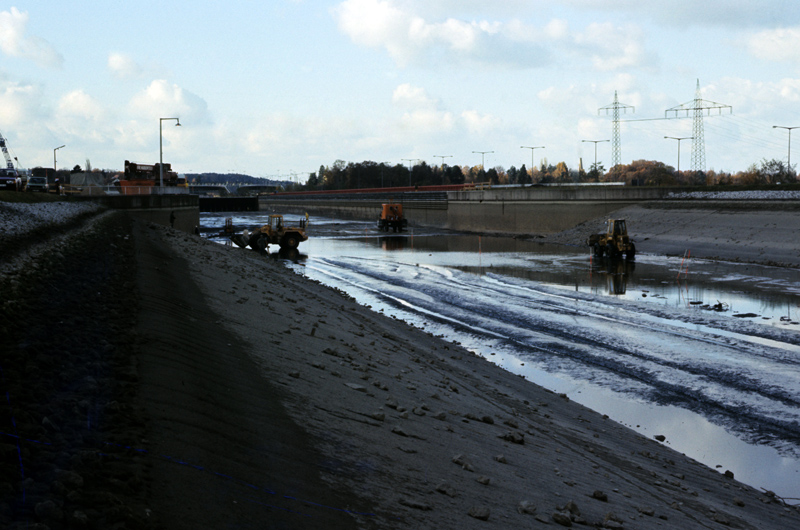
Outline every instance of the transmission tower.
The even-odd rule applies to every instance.
[[[732,106],[705,100],[701,98],[699,78],[696,85],[696,92],[694,100],[669,109],[665,111],[665,117],[668,117],[668,113],[673,112],[677,118],[681,112],[686,112],[686,117],[693,115],[693,131],[692,135],[693,139],[691,165],[693,171],[705,171],[705,153],[704,138],[703,115],[706,110],[710,116],[711,110],[718,110],[720,115],[723,109],[728,109],[732,112]]]
[[[599,115],[604,110],[607,116],[610,111],[612,115],[612,170],[621,164],[621,151],[620,128],[620,109],[625,114],[629,108],[635,113],[635,107],[620,103],[618,99],[617,91],[615,91],[613,103],[597,110]]]

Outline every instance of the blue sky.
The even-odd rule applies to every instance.
[[[304,180],[308,173],[337,160],[403,163],[401,159],[418,159],[460,165],[479,165],[482,157],[472,151],[486,151],[486,167],[531,165],[531,151],[520,146],[545,146],[534,152],[535,159],[577,167],[581,157],[586,168],[594,161],[594,144],[581,141],[611,139],[611,120],[597,110],[612,103],[616,89],[620,102],[636,107],[622,119],[663,118],[667,109],[693,100],[698,78],[704,99],[732,106],[733,113],[704,119],[706,168],[736,172],[764,158],[787,158],[788,132],[771,126],[800,126],[800,3],[793,0],[680,0],[649,2],[638,0],[382,0],[161,1],[113,2],[100,9],[95,1],[19,1],[0,9],[0,130],[23,167],[53,164],[53,148],[66,144],[58,153],[58,167],[83,166],[88,158],[94,168],[122,169],[124,160],[153,164],[159,157],[159,117],[181,117],[182,128],[164,121],[164,159],[180,172],[238,172],[265,177]],[[692,136],[692,119],[622,122],[621,162],[645,159],[677,164],[677,143],[663,136]],[[611,143],[599,143],[598,160],[608,168],[612,162]],[[681,169],[689,169],[692,145],[681,142]]]

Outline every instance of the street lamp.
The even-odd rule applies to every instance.
[[[66,146],[64,145],[54,148],[54,171],[57,171],[56,162],[56,152],[57,150],[62,148]]]
[[[484,169],[485,155],[485,154],[490,153],[494,153],[494,151],[472,151],[472,153],[475,153],[482,154],[482,161],[481,168]]]
[[[606,142],[610,142],[610,140],[605,139],[607,140],[582,140],[582,142],[589,143],[594,143],[594,168],[597,173],[597,144],[599,143]]]
[[[163,182],[163,141],[162,126],[162,122],[166,120],[174,120],[177,122],[175,126],[181,126],[179,118],[159,118],[160,155],[160,163],[159,167],[160,171],[160,186],[162,189],[164,185]]]
[[[442,159],[441,166],[441,167],[443,171],[444,159],[445,158],[453,157],[453,155],[434,155],[432,156],[440,158]]]
[[[411,185],[412,171],[412,167],[413,167],[410,163],[409,166],[409,188]],[[417,162],[420,160],[418,159],[411,159],[405,158],[400,160],[403,160],[401,161]]]
[[[773,128],[782,128],[788,130],[788,151],[787,172],[791,170],[791,165],[790,161],[791,153],[791,130],[795,128],[799,128],[800,126],[789,127],[783,126],[773,126]]]
[[[664,136],[665,139],[673,139],[678,141],[678,154],[677,171],[679,174],[680,170],[680,144],[681,140],[694,139],[694,137],[676,137]]]
[[[534,153],[535,149],[540,148],[546,148],[543,146],[538,146],[534,147],[530,146],[520,146],[520,148],[524,148],[531,149],[531,161],[532,159],[531,168],[531,173],[533,176],[534,162]]]
[[[446,158],[453,157],[453,155],[432,155],[435,157],[441,158],[441,162],[442,180],[442,184],[444,184],[444,159]]]

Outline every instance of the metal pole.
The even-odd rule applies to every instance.
[[[57,171],[56,162],[56,152],[57,150],[62,148],[65,147],[65,144],[54,149],[54,171]]]
[[[485,169],[485,154],[490,153],[494,153],[494,151],[473,151],[473,153],[477,153],[482,154],[482,163],[481,165],[482,169]]]
[[[434,157],[438,157],[442,159],[441,162],[442,180],[443,185],[444,183],[444,158],[453,157],[453,155],[433,155]]]
[[[694,137],[678,137],[664,136],[665,139],[674,139],[678,141],[678,156],[677,171],[679,174],[680,170],[680,144],[681,140],[692,139],[694,139]]]
[[[788,130],[788,150],[787,163],[788,167],[787,168],[787,172],[791,170],[791,130],[800,126],[786,127],[788,126],[773,126],[773,128],[782,128]]]
[[[594,152],[595,156],[594,165],[595,170],[597,170],[597,144],[603,142],[610,142],[610,140],[582,140],[582,142],[590,143],[594,143]]]
[[[412,170],[412,166],[410,162],[409,167],[409,187],[411,186]],[[418,159],[402,159],[400,160],[412,162],[417,161],[418,161]]]
[[[535,149],[540,148],[546,148],[543,146],[534,146],[536,147],[528,146],[520,146],[520,148],[524,148],[531,149],[531,161],[532,159],[531,167],[531,171],[533,171],[534,165],[534,153]]]
[[[176,126],[181,126],[179,118],[159,118],[159,132],[160,154],[159,164],[160,180],[160,186],[162,189],[164,185],[163,180],[163,143],[162,126],[162,122],[166,120],[176,120]]]

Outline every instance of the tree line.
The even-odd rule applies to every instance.
[[[305,184],[291,184],[287,187],[302,190],[330,190],[442,185],[472,183],[489,183],[496,185],[563,184],[602,182],[623,182],[627,185],[654,186],[665,186],[736,185],[745,186],[795,183],[797,178],[794,168],[777,159],[763,159],[759,164],[752,164],[747,170],[734,173],[710,171],[680,171],[659,161],[639,160],[616,166],[606,171],[602,164],[592,164],[589,170],[569,168],[564,161],[552,166],[544,159],[539,167],[528,169],[524,164],[519,168],[512,166],[506,170],[501,166],[486,169],[479,165],[475,166],[442,165],[433,166],[421,161],[410,167],[398,163],[393,165],[381,162],[367,161],[355,163],[336,160],[332,166],[321,165],[318,171],[310,174]]]

